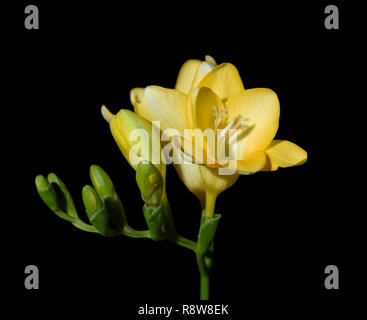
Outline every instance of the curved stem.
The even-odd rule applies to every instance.
[[[62,219],[72,223],[74,226],[81,230],[88,232],[99,233],[95,227],[86,223],[76,216],[71,216],[59,209],[55,210],[53,210],[54,213]],[[77,215],[76,213],[75,211],[75,215]]]
[[[133,228],[128,225],[126,225],[123,232],[124,235],[134,238],[151,238],[150,231],[148,230],[144,230],[142,231],[133,229]]]
[[[73,225],[78,228],[84,231],[88,232],[99,233],[95,227],[91,225],[87,224],[80,219],[77,218],[74,223],[73,221],[72,223]]]
[[[176,244],[186,248],[190,249],[195,252],[196,250],[196,246],[197,246],[196,242],[179,235],[178,233],[174,233],[174,234],[168,236],[167,239]]]

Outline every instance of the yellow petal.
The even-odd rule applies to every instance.
[[[174,164],[176,170],[181,180],[190,191],[200,200],[202,207],[204,206],[205,202],[205,189],[201,178],[200,171],[200,166],[193,164]]]
[[[274,140],[269,147],[265,152],[268,157],[268,161],[266,167],[262,170],[267,171],[273,171],[278,169],[278,167],[284,167],[282,168],[300,165],[306,162],[307,158],[307,152],[295,144],[289,141],[283,140]]]
[[[141,102],[136,102],[135,109],[138,114],[149,121],[160,121],[160,126],[161,130],[172,128],[179,130],[181,133],[187,127],[185,109],[187,95],[177,90],[164,88],[157,86],[150,86],[145,88]]]
[[[201,62],[200,60],[192,59],[190,59],[185,62],[182,66],[179,72],[175,87],[175,89],[180,91],[186,94],[188,94],[192,85],[197,69]]]
[[[208,61],[203,61],[205,62],[201,62],[197,69],[196,73],[191,86],[191,90],[196,87],[198,87],[203,78],[215,68],[215,66],[212,62]]]
[[[210,89],[205,87],[197,88],[193,90],[187,102],[186,107],[186,116],[189,124],[191,128],[198,128],[202,130],[209,128],[214,129],[215,119],[216,119],[215,112],[216,108],[222,109],[224,105],[220,98]]]
[[[244,87],[240,76],[235,66],[229,63],[224,63],[217,66],[207,73],[198,84],[198,87],[207,87],[211,89],[225,102],[231,97],[243,91]]]
[[[264,150],[269,146],[277,131],[279,122],[279,101],[276,94],[272,90],[263,88],[255,88],[246,90],[229,99],[226,104],[229,109],[229,118],[231,119],[240,116],[244,118],[246,127],[238,137],[238,159],[245,159],[247,155],[254,151]]]
[[[255,173],[262,170],[266,164],[267,160],[267,158],[265,152],[261,151],[255,151],[248,155],[244,158],[246,159],[229,161],[229,168],[231,168],[236,169],[239,174],[241,174],[246,175]]]

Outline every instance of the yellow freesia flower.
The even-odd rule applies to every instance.
[[[194,148],[183,148],[182,152],[195,158],[194,154],[198,149],[202,149],[206,160],[205,166],[194,164],[174,164],[181,179],[191,192],[195,194],[205,206],[206,213],[210,218],[214,213],[215,200],[219,193],[231,186],[237,179],[240,174],[252,174],[259,171],[271,171],[276,170],[280,167],[288,167],[302,164],[307,160],[307,154],[304,150],[293,143],[283,140],[273,140],[277,131],[279,122],[279,102],[276,94],[271,89],[259,88],[245,90],[237,69],[230,63],[217,64],[213,58],[207,56],[205,61],[189,60],[181,67],[176,84],[175,89],[169,89],[157,86],[149,86],[145,88],[136,88],[131,91],[131,101],[137,114],[150,121],[160,121],[161,130],[172,128],[178,129],[183,141],[186,137],[183,129],[199,129],[204,138],[198,139],[200,143],[195,142]],[[235,159],[223,160],[216,147],[212,148],[204,136],[204,132],[207,128],[217,132],[215,146],[221,145],[235,154]],[[235,172],[230,175],[220,175],[217,170],[222,168],[229,168]]]

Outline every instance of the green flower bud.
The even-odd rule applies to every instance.
[[[67,215],[71,216],[72,217],[78,217],[74,202],[66,186],[62,181],[56,174],[52,173],[51,172],[48,176],[48,180],[55,190],[57,195],[59,205],[61,210],[67,213]]]
[[[86,209],[86,213],[91,224],[97,229],[99,233],[105,236],[109,236],[111,234],[110,225],[110,219],[107,212],[102,200],[92,186],[87,185],[82,188],[82,198]]]
[[[43,176],[39,175],[35,178],[35,182],[38,193],[43,201],[52,211],[59,210],[59,205],[57,195],[54,189],[47,179]]]
[[[98,194],[103,202],[105,209],[115,228],[119,231],[123,230],[125,224],[126,218],[124,209],[122,204],[114,188],[113,182],[108,175],[102,168],[97,165],[92,165],[90,169],[90,177],[95,190]]]
[[[82,197],[87,213],[93,213],[103,207],[103,204],[100,198],[95,190],[91,186],[87,185],[83,187],[82,192]]]
[[[136,172],[136,180],[140,190],[142,198],[148,207],[157,207],[160,203],[162,196],[164,184],[164,181],[157,167],[152,164],[148,161],[141,161],[138,165]]]
[[[113,196],[115,193],[115,191],[113,183],[110,178],[107,174],[102,168],[97,165],[92,165],[90,168],[90,176],[93,186],[100,196],[104,197]]]

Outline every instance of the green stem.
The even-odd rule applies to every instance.
[[[196,252],[197,262],[200,274],[200,299],[203,300],[209,300],[209,292],[210,272],[212,262],[212,258],[206,255],[201,254],[198,252]]]
[[[134,238],[151,238],[150,232],[149,230],[139,231],[141,230],[136,230],[131,227],[128,225],[126,225],[123,232],[124,235]]]
[[[209,286],[210,278],[207,274],[200,272],[200,300],[209,300]]]
[[[168,240],[176,244],[189,249],[195,252],[196,250],[196,246],[197,246],[196,242],[195,242],[184,237],[176,233],[173,234],[167,237]]]
[[[71,222],[77,228],[87,232],[99,233],[95,227],[84,222],[79,218],[78,218],[76,212],[75,215],[77,216],[71,216],[59,209],[55,210],[52,211],[58,216],[64,220]]]
[[[218,215],[213,219],[215,205],[216,195],[210,193],[206,193],[206,206],[201,218],[200,227],[198,238],[196,254],[197,264],[199,269],[200,275],[200,300],[209,300],[209,291],[210,275],[212,267],[213,262],[214,240],[216,230],[220,215]]]
[[[73,221],[72,223],[73,225],[78,228],[84,231],[96,233],[99,233],[95,227],[91,225],[85,223],[80,219],[76,218],[74,223]]]

